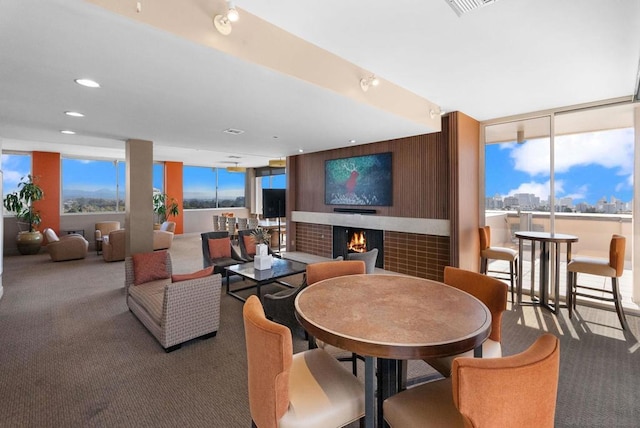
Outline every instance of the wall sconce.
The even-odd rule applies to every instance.
[[[377,86],[379,85],[379,81],[377,77],[374,76],[376,75],[371,75],[371,76],[363,78],[360,81],[360,85],[361,89],[365,92],[367,92],[370,86]]]
[[[213,19],[214,25],[218,32],[224,35],[228,35],[232,32],[232,27],[231,23],[239,20],[239,14],[232,1],[227,2],[228,9],[226,14],[222,15],[216,15]]]

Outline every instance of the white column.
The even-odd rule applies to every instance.
[[[126,206],[125,227],[127,231],[126,236],[126,255],[153,251],[153,205],[152,201],[153,189],[153,145],[152,141],[136,140],[126,140]]]

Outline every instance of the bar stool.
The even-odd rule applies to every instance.
[[[514,249],[503,247],[492,247],[490,237],[490,226],[486,226],[479,228],[480,242],[480,252],[481,260],[480,273],[484,274],[493,273],[501,273],[501,271],[494,271],[488,270],[488,260],[501,260],[508,261],[510,270],[509,278],[494,276],[499,279],[510,279],[511,288],[511,303],[514,304],[514,293],[516,277],[517,274],[518,252]]]
[[[628,327],[621,301],[618,279],[623,274],[625,253],[626,239],[624,236],[614,234],[610,242],[609,259],[585,258],[574,257],[568,264],[567,269],[569,273],[568,298],[569,317],[571,318],[576,306],[576,297],[579,296],[605,301],[614,302],[618,317],[623,329],[628,331]],[[612,282],[612,289],[608,290],[577,284],[577,273],[582,273],[605,277],[610,277]],[[590,293],[582,293],[578,291],[579,288],[589,290],[593,292],[612,294],[612,297],[600,296]]]

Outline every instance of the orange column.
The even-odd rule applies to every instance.
[[[37,184],[43,189],[44,197],[41,201],[37,201],[34,206],[40,213],[42,221],[38,229],[41,231],[48,227],[54,229],[59,235],[60,221],[61,191],[60,187],[61,177],[61,162],[59,153],[43,152],[32,152],[32,175],[35,179]]]
[[[164,172],[165,176],[164,179],[165,193],[168,195],[169,199],[175,198],[178,204],[179,209],[179,213],[178,217],[172,217],[171,220],[176,222],[175,234],[183,234],[183,166],[183,162],[164,162]]]

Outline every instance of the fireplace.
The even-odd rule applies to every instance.
[[[345,258],[348,253],[353,252],[365,252],[374,248],[378,248],[378,256],[376,262],[376,267],[384,268],[384,232],[381,230],[367,229],[356,227],[351,227],[333,226],[333,257],[343,256]]]

